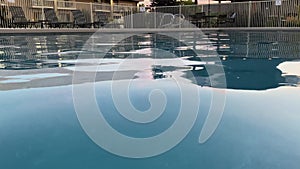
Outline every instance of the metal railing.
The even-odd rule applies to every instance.
[[[16,0],[12,1],[6,0],[1,0],[1,7],[0,28],[11,28],[13,24],[13,17],[9,9],[10,6],[20,6],[24,10],[25,16],[28,21],[35,22],[44,21],[45,19],[44,10],[50,8],[55,9],[56,14],[60,22],[73,22],[74,20],[71,10],[81,10],[84,14],[86,18],[87,22],[91,23],[97,20],[96,12],[100,12],[107,13],[111,27],[120,27],[120,18],[129,15],[136,13],[138,10],[136,6],[125,6],[115,5],[111,6],[110,4],[88,3],[72,1],[40,0]],[[115,26],[111,26],[114,24],[115,22]]]
[[[179,16],[194,23],[199,27],[279,27],[300,27],[300,1],[296,0],[281,0],[281,4],[276,4],[275,0],[265,1],[230,3],[196,5],[173,6],[153,7],[143,14],[146,15],[152,15],[150,13],[155,12],[166,13]],[[139,9],[135,6],[116,5],[112,6],[110,4],[88,3],[72,1],[50,0],[1,0],[1,7],[0,27],[11,27],[12,17],[8,6],[21,6],[28,20],[33,21],[38,21],[45,20],[44,12],[43,11],[48,8],[55,9],[58,18],[60,22],[73,22],[73,16],[71,12],[73,10],[79,9],[83,12],[88,22],[95,22],[97,19],[96,13],[101,12],[106,13],[109,17],[109,21],[115,24],[114,28],[120,28],[124,27],[129,28],[133,28],[136,22],[142,22],[134,17],[123,18],[139,12]],[[226,18],[228,19],[232,13],[236,14],[234,18],[231,22],[227,22]],[[203,13],[204,18],[194,18],[198,13]],[[220,20],[220,16],[226,16],[222,23]],[[157,25],[152,25],[151,28],[157,28]],[[125,26],[119,26],[124,23]]]
[[[296,27],[300,26],[300,2],[297,0],[282,0],[280,4],[276,4],[275,0],[269,1],[259,1],[251,2],[253,1],[245,2],[231,3],[211,4],[207,4],[195,6],[195,5],[190,6],[162,7],[156,7],[153,11],[160,12],[176,14],[183,14],[186,18],[190,18],[196,14],[203,12],[207,16],[211,16],[210,20],[211,24],[201,25],[205,27],[216,25],[214,22],[217,22],[218,16],[222,15],[226,15],[228,16],[233,13],[236,13],[236,17],[234,23],[227,23],[217,24],[218,27]]]

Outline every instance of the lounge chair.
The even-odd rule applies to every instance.
[[[173,27],[172,26],[175,19],[175,16],[171,13],[165,13],[161,16],[162,17],[158,19],[160,20],[158,27],[163,28]]]
[[[299,22],[298,21],[298,14],[294,12],[291,12],[287,14],[286,17],[282,18],[281,21],[282,26],[297,26]]]
[[[30,29],[32,26],[38,27],[38,25],[42,24],[39,22],[34,22],[28,21],[22,8],[23,7],[17,6],[9,6],[9,9],[12,16],[12,27],[18,27],[23,28],[21,27],[27,28],[29,25]]]
[[[236,19],[237,13],[233,12],[233,14],[232,12],[227,21],[227,22],[232,23],[234,23]]]
[[[193,14],[195,15],[190,15],[190,21],[191,23],[196,25],[198,27],[202,27],[202,23],[203,25],[206,21],[205,15],[206,16],[205,12],[200,12],[198,13]]]
[[[8,10],[6,6],[0,6],[0,26],[1,28],[5,28],[9,26],[9,21],[10,21],[7,16],[8,14],[7,12]]]
[[[233,14],[232,12],[229,16],[225,14],[226,15],[219,15],[216,23],[217,25],[221,24],[230,23],[234,23],[237,15],[234,11]]]
[[[74,19],[74,27],[81,28],[92,28],[90,27],[94,24],[92,23],[87,22],[86,18],[85,17],[85,16],[82,11],[78,10],[72,10],[72,12]]]
[[[158,16],[158,18],[159,22],[157,26],[160,28],[173,28],[180,27],[180,26],[183,22],[185,18],[186,17],[182,14],[178,14],[166,13],[162,14],[164,15]]]
[[[227,22],[227,18],[228,18],[226,14],[221,14],[223,15],[219,15],[217,19],[217,24],[222,24]]]
[[[184,23],[185,17],[183,14],[174,14],[174,18],[172,23],[172,27],[176,27],[174,28],[179,27],[181,26],[179,25],[182,25]]]
[[[95,27],[98,27],[99,28],[104,26],[109,23],[109,18],[107,13],[103,12],[96,12],[96,14],[97,20],[93,23]]]
[[[74,22],[60,22],[59,23],[58,18],[54,9],[44,9],[45,18],[46,20],[46,24],[51,28],[57,28],[68,27],[72,27],[73,23]]]
[[[0,18],[0,26],[1,28],[5,28],[8,27],[8,20],[1,15]]]

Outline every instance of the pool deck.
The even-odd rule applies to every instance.
[[[43,29],[39,28],[33,28],[29,29],[21,28],[17,28],[13,29],[9,28],[0,28],[0,35],[23,34],[50,34],[48,33],[55,34],[66,34],[87,33],[93,33],[97,32],[102,33],[138,33],[147,32],[151,33],[151,32],[155,33],[160,32],[186,32],[207,31],[300,31],[300,27],[252,27],[248,28],[242,27],[230,27],[226,28],[160,28],[156,29],[150,28],[143,28],[123,29],[125,28],[120,29],[96,28],[60,28],[62,29],[54,28],[49,29],[47,28]]]

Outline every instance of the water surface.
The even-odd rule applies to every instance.
[[[113,44],[113,47],[98,64],[97,52],[81,50],[90,35],[79,36],[75,35],[29,36],[22,42],[23,36],[1,37],[0,104],[0,168],[13,169],[21,168],[36,169],[70,168],[74,169],[93,168],[141,168],[145,169],[161,168],[174,169],[178,168],[205,169],[210,168],[223,169],[265,168],[280,169],[284,168],[295,169],[299,168],[300,148],[300,133],[299,76],[298,33],[284,32],[279,33],[243,32],[209,32],[206,38],[191,39],[189,34],[185,34],[180,42],[168,37],[152,34],[132,37],[121,42],[113,42],[98,43],[99,48]],[[154,157],[142,159],[133,159],[117,156],[102,149],[93,142],[81,128],[75,112],[72,91],[74,85],[81,85],[88,82],[87,78],[95,69],[95,95],[98,105],[109,124],[119,132],[129,136],[141,138],[154,136],[166,130],[176,119],[180,106],[180,91],[173,79],[198,87],[200,98],[199,113],[193,128],[181,143],[166,153]],[[151,91],[158,88],[164,92],[168,102],[162,116],[152,123],[138,124],[129,121],[119,114],[114,103],[111,91],[111,84],[116,81],[120,82],[129,80],[133,81],[128,90],[131,102],[139,111],[145,111],[151,106],[147,98]],[[198,143],[199,135],[210,108],[212,95],[216,91],[226,92],[226,100],[222,120],[211,138],[203,144]],[[222,66],[226,79],[226,88],[214,84],[221,83],[218,72],[208,74],[207,69]],[[222,65],[200,58],[209,55],[220,58]],[[73,84],[73,72],[76,68],[81,78],[77,83]],[[82,54],[94,57],[81,58]],[[197,50],[202,56],[197,55],[193,49]]]

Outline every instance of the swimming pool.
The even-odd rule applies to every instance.
[[[157,33],[131,34],[121,40],[110,38],[110,41],[101,39],[105,34],[91,36],[91,34],[73,35],[52,35],[42,36],[32,35],[0,36],[0,59],[0,167],[8,169],[26,168],[35,169],[70,168],[74,169],[91,168],[175,168],[215,168],[234,169],[251,168],[294,169],[299,168],[300,148],[299,136],[300,108],[298,101],[300,94],[300,73],[299,69],[300,33],[296,32],[218,31],[211,31],[196,36],[193,32],[176,33],[176,38]],[[109,125],[117,132],[132,138],[147,138],[156,136],[171,128],[181,114],[188,120],[172,132],[179,135],[187,128],[187,135],[174,146],[167,150],[148,158],[128,158],[113,152],[114,147],[99,146],[84,123],[85,114],[95,109],[89,105],[94,100]],[[138,119],[126,119],[129,115],[120,114],[120,109],[132,106],[137,113],[151,111],[151,104],[158,104],[166,100],[161,113],[149,123],[135,123]],[[205,143],[199,143],[199,136],[205,125],[210,112],[216,106],[222,109],[220,120],[212,134]],[[126,147],[127,142],[123,142],[122,153],[127,154],[138,152],[137,147]],[[184,103],[193,107],[193,102],[199,106],[185,112],[181,112]],[[98,133],[100,141],[107,139],[109,130]],[[118,140],[108,139],[112,146],[118,144]],[[172,139],[157,145],[166,146]],[[132,105],[127,105],[124,99],[128,98]],[[195,109],[197,110],[196,114],[189,112]],[[148,147],[149,152],[156,148]],[[87,110],[82,114],[78,113],[82,110]],[[116,33],[115,37],[124,36]],[[93,92],[92,98],[87,94]],[[185,90],[185,86],[193,91]],[[187,96],[184,91],[191,92]],[[156,100],[151,100],[152,95]]]

